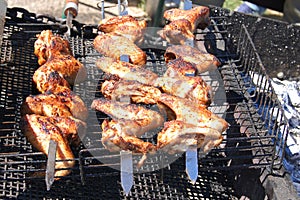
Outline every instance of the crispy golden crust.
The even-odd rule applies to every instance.
[[[146,131],[148,131],[157,128],[163,124],[164,120],[163,116],[158,113],[158,112],[133,104],[123,103],[109,100],[100,98],[102,99],[95,99],[92,103],[91,108],[102,112],[108,115],[114,119],[134,120],[135,121]]]
[[[161,37],[169,42],[169,43],[174,44],[186,44],[184,43],[188,40],[193,40],[194,38],[192,27],[191,23],[186,19],[179,19],[174,21],[173,21],[166,25],[164,27],[162,30],[158,31],[158,33]]]
[[[145,27],[146,29],[147,24],[145,20],[140,21],[129,15],[124,15],[126,16],[117,16],[109,18],[107,18],[99,22],[98,28],[99,30],[105,33],[114,33],[125,37],[134,42],[141,42],[143,39],[143,34]]]
[[[177,76],[175,77],[160,77],[156,80],[155,85],[156,86],[161,88],[163,92],[179,97],[187,99],[192,101],[193,103],[198,104],[202,104],[207,106],[210,105],[211,101],[211,89],[201,77],[197,76],[198,77]]]
[[[168,77],[185,76],[193,76],[197,73],[197,69],[195,68],[193,64],[190,63],[185,61],[180,57],[179,58],[171,60],[167,63],[167,69],[165,73],[164,72],[164,77]]]
[[[53,35],[52,31],[50,30],[45,30],[38,34],[37,36],[37,40],[35,41],[34,48],[34,54],[38,57],[38,61],[39,65],[43,65],[48,59],[52,54],[61,54],[72,55],[72,52],[68,41],[58,36]]]
[[[130,40],[127,38],[119,35],[107,33],[108,34],[99,34],[94,40],[94,48],[100,53],[106,56],[119,60],[121,55],[128,55],[129,57],[129,62],[136,65],[142,65],[146,64],[146,53],[136,45]]]
[[[105,147],[109,150],[113,152],[116,151],[125,150],[129,150],[134,152],[135,153],[140,153],[145,154],[150,153],[154,153],[156,149],[155,145],[149,142],[145,142],[142,140],[134,136],[132,136],[125,131],[126,128],[126,130],[130,130],[124,123],[124,121],[121,125],[118,120],[104,120],[102,124],[102,142]],[[132,123],[133,122],[127,121],[128,123]]]
[[[177,120],[173,120],[165,123],[163,130],[158,134],[157,143],[157,148],[172,154],[180,152],[185,152],[191,147],[196,147],[205,153],[207,153],[213,148],[219,146],[223,139],[221,133],[214,129],[205,127],[201,127],[185,123],[182,121]]]
[[[194,31],[199,25],[199,28],[203,29],[209,25],[210,24],[209,13],[209,8],[204,6],[198,6],[196,7],[195,7],[190,10],[182,10],[177,8],[166,10],[164,13],[164,18],[170,21],[174,21],[180,19],[186,19],[191,23],[192,29],[191,31],[194,32]]]
[[[221,133],[225,131],[228,127],[230,125],[223,119],[214,114],[210,111],[203,105],[199,104],[195,104],[193,101],[186,99],[165,94],[162,94],[160,99],[158,101],[164,104],[174,111],[176,115],[176,119],[184,122],[185,123],[191,124],[197,126],[211,128],[216,130],[220,132]]]
[[[36,115],[25,115],[22,119],[22,123],[21,129],[22,127],[23,132],[31,144],[38,150],[42,152],[48,156],[49,143],[51,139],[57,142],[57,146],[56,159],[59,160],[66,160],[61,162],[56,162],[55,166],[56,170],[55,172],[55,176],[64,176],[68,175],[71,171],[70,169],[66,170],[57,170],[63,168],[72,168],[75,163],[74,156],[72,152],[66,137],[64,135],[71,134],[68,129],[68,132],[64,132],[56,125],[53,116],[52,118]],[[61,119],[56,119],[59,120]]]
[[[208,71],[217,69],[217,67],[221,65],[220,61],[214,55],[207,53],[201,51],[197,49],[187,45],[175,45],[168,47],[165,52],[165,59],[167,63],[172,60],[174,59],[181,58],[183,61],[188,62],[191,64],[196,68],[198,73],[202,73]]]
[[[157,74],[149,70],[143,68],[137,65],[129,64],[131,63],[116,60],[112,58],[107,57],[103,57],[99,59],[98,59],[96,63],[97,67],[103,71],[109,74],[113,75],[117,75],[118,77],[126,80],[137,81],[144,84],[151,85],[152,85],[155,80],[158,76]]]
[[[131,102],[136,103],[155,104],[161,93],[160,90],[152,86],[145,85],[140,83],[136,81],[118,80],[119,81],[111,80],[106,80],[101,86],[101,91],[105,98],[116,101],[119,101],[124,98],[129,98]]]
[[[42,65],[42,66],[38,68],[35,72],[33,76],[33,81],[36,85],[37,89],[42,93],[44,93],[50,90],[55,91],[58,87],[62,86],[60,87],[70,88],[70,86],[68,82],[64,79],[62,75],[53,69],[46,65]]]
[[[86,107],[84,103],[79,96],[72,94],[68,96],[57,95],[53,94],[40,94],[38,95],[31,95],[27,97],[22,106],[21,111],[22,114],[37,114],[46,116],[50,117],[65,116],[72,116],[79,119],[84,121],[87,119],[88,113],[87,107]]]

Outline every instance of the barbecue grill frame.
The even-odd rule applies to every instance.
[[[225,82],[235,79],[240,81],[232,85],[225,85],[225,89],[230,90],[232,86],[239,93],[243,95],[236,97],[248,102],[240,104],[243,106],[249,106],[249,110],[241,110],[241,114],[251,115],[252,122],[247,121],[244,115],[241,124],[249,129],[258,130],[259,128],[266,129],[265,124],[268,127],[273,126],[271,117],[261,117],[266,115],[266,108],[271,106],[271,103],[282,109],[271,86],[270,81],[249,34],[246,27],[243,25],[239,36],[227,34],[233,26],[230,21],[230,13],[226,10],[215,8],[213,14],[218,15],[213,17],[215,24],[211,24],[214,28],[211,32],[218,30],[218,34],[223,37],[215,40],[222,40],[225,44],[225,53],[217,55],[223,62],[223,66],[220,72]],[[43,179],[29,177],[28,173],[44,171],[40,169],[40,164],[46,163],[46,158],[42,153],[36,152],[26,140],[25,137],[21,139],[18,144],[14,144],[14,138],[23,137],[18,126],[20,118],[19,114],[15,112],[15,116],[3,116],[1,123],[1,144],[5,144],[5,152],[0,153],[1,179],[3,176],[2,188],[1,193],[9,197],[14,197],[20,195],[24,189],[31,185],[33,180],[42,183]],[[235,169],[239,170],[252,168],[257,169],[266,168],[269,174],[277,173],[277,169],[282,167],[283,150],[285,146],[286,134],[288,127],[286,121],[283,117],[279,120],[284,124],[284,130],[281,136],[278,128],[272,128],[271,134],[264,137],[268,140],[273,139],[277,141],[279,146],[273,145],[272,155],[268,156],[269,161],[263,165],[246,165],[226,167],[227,166],[210,167],[209,163],[216,159],[214,156],[208,156],[199,169],[200,175],[204,176],[205,172],[218,174],[219,171],[226,171]],[[76,157],[76,165],[70,177],[62,177],[62,181],[81,180],[82,185],[89,185],[88,180],[101,177],[118,176],[118,172],[111,169],[96,162],[94,157],[85,156],[86,150],[82,146]],[[18,12],[23,13],[21,18],[11,19],[7,18],[5,32],[11,32],[6,28],[12,25],[15,34],[19,31],[29,34],[36,33],[41,29],[51,28],[61,35],[65,30],[65,26],[61,25],[61,21],[45,16],[38,16],[18,8]],[[87,26],[78,23],[78,31],[71,40],[71,45],[74,51],[75,56],[86,65],[92,64],[85,60],[86,56],[94,56],[89,41],[96,35],[95,26]],[[7,83],[6,93],[12,92],[13,97],[20,95],[17,100],[10,99],[9,95],[1,96],[0,108],[4,110],[2,114],[11,109],[18,113],[23,98],[34,92],[36,92],[32,85],[23,92],[23,88],[13,88]],[[1,60],[2,71],[14,66],[17,62],[22,63],[18,58],[11,58],[17,55],[11,55],[5,47],[15,47],[9,45],[13,38],[4,37],[4,42],[1,52],[1,58],[6,58],[5,62]],[[31,76],[38,65],[35,63],[36,59],[33,54],[24,59],[33,66],[26,72],[24,80],[19,80],[24,82],[31,80]],[[248,72],[251,65],[255,67],[250,68],[265,77],[267,81],[255,87],[252,81],[254,75]],[[154,172],[155,176],[160,176],[158,180],[163,180],[167,170],[172,169],[172,165],[159,172]],[[263,101],[262,93],[258,91],[270,91],[271,101]],[[246,48],[240,48],[246,41],[252,55],[257,59],[245,59],[249,53]],[[6,77],[9,83],[14,80],[14,74],[10,74]],[[8,9],[8,17],[13,15],[16,10],[12,9]],[[232,73],[225,68],[229,65],[229,67],[235,66]],[[209,39],[204,41],[213,44],[213,40]],[[85,48],[79,49],[74,48],[80,45]],[[203,35],[204,34],[200,31],[195,34]],[[17,36],[17,42],[23,40]],[[44,195],[53,195],[53,193],[44,193]],[[13,185],[13,189],[9,189],[9,185]],[[262,110],[262,113],[257,113],[257,110]],[[101,172],[98,170],[103,168],[106,169]],[[10,104],[17,102],[16,106]],[[245,80],[250,80],[246,85]],[[124,195],[121,190],[119,195]],[[233,45],[228,47],[229,42]],[[87,173],[88,169],[93,172]],[[234,52],[241,52],[239,55]],[[11,73],[15,73],[13,68]],[[258,123],[252,121],[256,119]],[[177,165],[182,167],[182,163]],[[228,187],[230,191],[233,188]],[[273,102],[271,98],[275,98]],[[52,190],[56,191],[56,187]],[[4,79],[1,79],[2,84]],[[79,94],[81,90],[79,87]]]

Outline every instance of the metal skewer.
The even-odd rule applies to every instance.
[[[198,176],[198,159],[197,144],[194,146],[190,146],[188,150],[186,152],[186,172],[188,176],[192,183],[193,185],[196,181]],[[192,9],[192,1],[190,0],[184,0],[184,10],[187,10]],[[185,43],[187,45],[194,47],[194,40],[188,39],[187,40]],[[195,76],[195,74],[185,74],[188,76]]]
[[[133,185],[133,169],[132,152],[130,151],[126,151],[122,150],[120,153],[121,174],[121,183],[122,187],[125,192],[126,196],[128,195]],[[125,62],[129,62],[129,56],[127,55],[121,55],[120,58],[120,60]],[[129,103],[130,99],[126,98],[125,98],[122,100],[128,103]]]
[[[55,168],[56,153],[57,147],[57,142],[51,139],[50,139],[48,151],[48,156],[46,170],[45,180],[46,182],[47,191],[49,191],[51,187],[54,182]]]
[[[70,37],[71,35],[71,31],[73,24],[72,25],[72,20],[77,16],[78,12],[78,5],[79,1],[77,0],[66,0],[66,4],[65,6],[64,13],[66,17],[66,24],[68,29],[66,33],[65,34],[66,37]]]

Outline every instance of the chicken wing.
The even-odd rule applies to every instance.
[[[210,13],[209,8],[205,6],[198,6],[188,10],[184,10],[176,8],[167,10],[164,13],[164,18],[170,21],[174,21],[180,19],[186,19],[191,23],[192,29],[192,33],[198,27],[202,29],[206,28],[210,23],[209,15]]]
[[[158,133],[157,142],[157,148],[167,152],[171,154],[185,152],[191,147],[196,147],[201,150],[204,154],[209,152],[213,148],[219,146],[223,139],[221,133],[216,130],[212,128],[196,126],[194,125],[188,124],[178,120],[172,120],[174,121],[165,122],[164,127],[162,131]]]
[[[198,104],[190,100],[165,94],[162,94],[159,100],[159,102],[160,102],[164,104],[172,110],[176,115],[176,119],[195,126],[199,126],[205,128],[211,128],[216,130],[221,133],[225,131],[228,128],[229,124],[223,119],[214,114],[205,107],[204,105]]]
[[[120,81],[112,80],[106,80],[101,86],[101,91],[104,96],[105,97],[114,101],[120,101],[120,99],[125,98],[129,98],[131,102],[138,103],[153,104],[157,103],[157,99],[158,99],[161,93],[160,90],[152,86],[145,85],[136,81],[118,80]]]
[[[52,54],[59,54],[72,55],[72,52],[68,41],[64,39],[59,36],[53,35],[52,31],[50,30],[44,30],[39,34],[37,35],[37,39],[34,44],[34,54],[38,57],[38,61],[39,65],[43,65],[48,59]]]
[[[47,62],[43,65],[47,65],[48,68],[58,72],[60,74],[67,80],[69,84],[73,85],[76,83],[80,83],[84,81],[87,77],[87,73],[85,67],[76,59],[72,56],[70,55],[58,54],[54,55],[56,56],[50,56]]]
[[[55,176],[65,176],[69,174],[71,170],[75,163],[74,156],[71,150],[68,140],[72,142],[74,141],[76,142],[78,138],[78,126],[86,125],[83,123],[79,125],[76,121],[70,118],[58,117],[47,117],[33,114],[31,115],[25,115],[22,119],[21,127],[23,132],[31,144],[38,150],[48,155],[49,143],[51,139],[57,142],[56,160],[63,160],[55,163]],[[69,126],[69,128],[66,127]]]
[[[140,21],[133,17],[129,15],[124,15],[126,16],[117,16],[109,18],[104,19],[99,23],[98,28],[101,31],[105,33],[115,33],[119,35],[123,36],[134,42],[138,43],[142,42],[143,38],[144,29],[146,28],[147,24],[145,20]]]
[[[135,135],[137,134],[133,134],[131,129],[134,122],[131,120],[113,120],[109,121],[107,119],[103,121],[102,126],[102,142],[106,149],[113,152],[123,150],[129,150],[134,152],[135,153],[143,153],[141,154],[153,153],[156,149],[156,148],[153,144],[149,142],[145,142],[142,140],[134,136]]]
[[[65,116],[67,117],[72,116],[81,120],[85,121],[87,118],[88,112],[87,108],[81,98],[75,94],[71,93],[71,94],[67,96],[51,94],[47,94],[31,95],[27,97],[22,106],[21,110],[22,114],[35,114],[42,115],[50,117]]]
[[[197,71],[193,64],[190,63],[185,61],[180,57],[173,60],[170,60],[167,64],[167,69],[165,73],[164,72],[164,77],[168,77],[185,76],[195,76]]]
[[[68,88],[70,88],[70,86],[68,82],[63,78],[63,76],[53,69],[49,68],[47,65],[43,65],[36,70],[33,76],[33,81],[36,85],[37,89],[42,93],[44,93],[48,91],[49,90],[55,91],[55,90],[58,86],[62,86]]]
[[[139,124],[139,126],[143,128],[144,132],[146,132],[159,127],[163,125],[164,119],[162,115],[157,112],[137,105],[113,101],[105,99],[100,98],[98,99],[93,100],[91,107],[92,109],[100,111],[108,115],[114,119],[134,120],[135,122]]]
[[[192,27],[191,23],[186,19],[180,19],[173,21],[166,25],[165,25],[163,29],[158,31],[158,33],[160,36],[162,38],[168,41],[169,43],[174,44],[186,44],[184,43],[188,40],[193,40],[194,38]]]
[[[118,61],[112,58],[106,57],[102,57],[96,61],[96,64],[98,68],[107,73],[114,75],[116,75],[121,78],[127,80],[137,81],[141,83],[149,85],[153,84],[153,83],[158,76],[157,74],[149,70],[140,67],[136,65],[131,64],[127,62],[122,61]]]
[[[213,70],[217,69],[217,67],[221,65],[220,60],[219,62],[218,58],[211,54],[203,52],[193,47],[186,45],[175,45],[168,47],[165,52],[165,60],[167,63],[172,60],[177,58],[181,58],[185,61],[188,62],[194,66],[199,74],[204,72]]]
[[[119,60],[121,55],[128,55],[129,57],[129,62],[136,65],[142,65],[146,64],[146,53],[126,37],[115,34],[110,33],[104,34],[105,33],[100,33],[94,40],[94,48],[100,53],[106,56]]]
[[[196,104],[200,103],[207,106],[210,105],[211,101],[211,89],[201,77],[176,76],[177,77],[159,77],[156,81],[154,85],[154,86],[159,87],[161,88],[163,92],[179,97],[191,100],[192,101]]]

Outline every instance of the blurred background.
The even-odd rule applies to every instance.
[[[63,12],[65,4],[65,1],[51,0],[47,1],[33,0],[8,0],[8,7],[21,7],[31,12],[39,14],[44,14],[60,18],[63,17]],[[101,11],[96,5],[102,1],[98,0],[85,0],[83,1],[79,1],[79,13],[76,20],[82,23],[89,24],[97,24],[101,18]],[[129,4],[129,14],[130,14],[136,17],[146,18],[148,16],[146,10],[147,4],[154,5],[156,1],[144,0],[128,0]],[[217,6],[232,10],[232,11],[236,9],[242,2],[241,0],[197,0],[192,2],[196,4]],[[267,9],[263,16],[277,19],[282,20],[282,13],[273,10]],[[110,1],[105,1],[105,5],[109,7],[114,5],[118,1],[108,0]],[[111,13],[117,13],[117,7],[111,7],[106,10]]]

